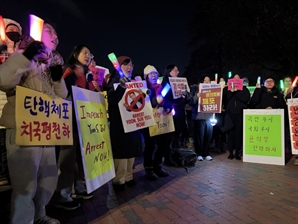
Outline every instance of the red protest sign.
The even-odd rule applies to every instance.
[[[199,101],[198,112],[209,113],[221,113],[222,101],[222,88],[220,84],[205,84],[201,83],[199,87],[199,91],[201,96],[199,99]]]

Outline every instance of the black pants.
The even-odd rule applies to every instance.
[[[149,128],[143,128],[145,129],[141,129],[145,142],[144,159],[144,167],[147,168],[152,168],[155,166],[161,166],[162,162],[162,159],[166,151],[169,146],[167,143],[167,134],[159,135],[152,137],[150,137],[149,130]],[[153,155],[154,153],[154,158],[153,159]],[[155,151],[155,155],[154,152],[154,150]]]
[[[234,125],[234,126],[228,133],[228,149],[230,153],[231,154],[232,154],[234,149],[235,149],[236,153],[237,156],[242,147],[243,139],[243,113],[238,113],[240,114],[229,114],[230,117]]]
[[[213,128],[209,120],[194,120],[194,134],[193,138],[194,140],[195,150],[198,156],[200,156],[205,157],[209,155],[210,145],[211,144]]]

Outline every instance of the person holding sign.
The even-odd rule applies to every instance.
[[[209,153],[210,151],[210,146],[212,139],[213,126],[211,125],[210,118],[214,115],[211,113],[206,113],[198,112],[198,105],[199,99],[201,96],[201,92],[200,94],[198,87],[197,89],[193,88],[192,92],[190,94],[191,96],[189,100],[189,105],[193,106],[192,107],[192,119],[194,123],[194,141],[195,151],[198,156],[197,159],[199,161],[203,161],[204,159],[208,161],[212,161],[212,158]],[[211,84],[211,80],[209,76],[205,76],[202,83]]]
[[[0,89],[6,92],[8,103],[4,106],[3,113],[1,117],[0,124],[6,127],[6,143],[10,176],[13,189],[11,203],[11,223],[60,223],[59,221],[46,216],[46,212],[45,207],[51,198],[55,190],[57,182],[57,170],[54,146],[20,146],[15,144],[16,135],[15,106],[16,97],[15,88],[18,85],[45,93],[53,97],[58,97],[65,98],[67,95],[67,90],[62,75],[62,69],[63,59],[55,50],[58,43],[58,38],[55,29],[49,24],[45,23],[42,30],[42,35],[41,39],[43,42],[34,41],[30,44],[26,48],[22,54],[18,53],[13,54],[0,68]],[[36,62],[33,60],[36,56],[46,52],[50,53],[46,63]],[[50,35],[46,30],[49,26],[52,32]],[[52,40],[50,45],[48,40]]]
[[[116,177],[112,180],[113,186],[115,191],[121,191],[125,190],[127,186],[133,186],[137,184],[133,178],[133,174],[132,170],[134,162],[136,156],[142,156],[142,145],[141,134],[139,130],[134,131],[126,133],[124,131],[119,108],[118,103],[122,99],[126,89],[125,83],[130,81],[133,70],[133,66],[131,58],[127,56],[121,56],[117,58],[117,60],[124,75],[122,78],[116,69],[112,73],[108,80],[107,86],[108,98],[108,106],[110,122],[110,133],[114,162]],[[120,83],[114,90],[114,84],[121,82]]]
[[[155,180],[159,177],[165,177],[170,174],[162,169],[162,159],[167,148],[170,147],[165,140],[167,138],[167,134],[158,135],[150,138],[149,128],[140,129],[145,139],[144,164],[145,172],[146,172],[145,177],[149,180]],[[172,105],[162,97],[161,93],[162,89],[162,85],[157,83],[158,73],[155,67],[151,65],[147,65],[144,69],[144,77],[147,82],[147,85],[150,90],[150,99],[152,107],[153,108],[163,107],[165,113],[171,113],[172,109]],[[155,151],[154,158],[152,159],[154,151]],[[157,145],[156,152],[154,146]]]
[[[80,203],[72,199],[75,198],[79,198],[88,199],[94,196],[92,193],[88,194],[85,187],[82,182],[83,176],[83,170],[82,159],[80,150],[79,135],[75,116],[73,116],[73,137],[74,141],[72,146],[60,146],[60,151],[58,160],[58,164],[60,171],[56,192],[57,194],[57,202],[54,206],[67,210],[73,210],[79,207]],[[65,81],[68,91],[68,100],[73,101],[72,90],[72,86],[78,86],[85,89],[88,89],[88,83],[86,77],[88,70],[88,66],[93,56],[91,52],[90,48],[85,45],[76,45],[65,63],[63,77]],[[72,188],[74,184],[75,194],[72,194]]]
[[[281,94],[277,88],[276,88],[274,80],[271,76],[267,76],[264,80],[264,86],[262,86],[258,83],[256,84],[256,88],[251,99],[251,103],[255,106],[256,109],[275,109],[279,108],[287,110],[286,109],[287,107],[284,98],[283,94]]]
[[[171,133],[171,138],[170,140],[172,145],[172,149],[181,147],[185,147],[186,140],[187,140],[189,136],[188,129],[186,121],[186,114],[185,110],[186,98],[182,97],[175,99],[174,100],[172,91],[168,91],[168,92],[165,96],[166,100],[172,103],[175,113],[173,117],[175,126],[175,131],[172,135]],[[168,65],[165,70],[163,76],[162,84],[161,85],[165,88],[166,84],[170,85],[169,77],[178,77],[179,71],[177,66],[173,64],[172,65]],[[166,151],[164,163],[167,165],[171,166],[175,166],[176,165],[172,159],[171,158],[171,151],[168,151],[167,153]]]
[[[232,159],[236,158],[237,160],[241,160],[240,151],[242,147],[243,133],[243,109],[247,109],[250,98],[250,92],[244,85],[242,90],[238,90],[237,88],[233,87],[229,90],[226,86],[223,91],[223,102],[225,110],[228,116],[233,124],[231,129],[226,131],[228,131],[228,140],[227,144],[229,152],[228,159]],[[234,79],[240,79],[240,76],[238,74],[234,74]],[[233,154],[234,148],[235,150],[235,154]]]

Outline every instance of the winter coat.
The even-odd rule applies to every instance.
[[[198,91],[192,91],[188,97],[188,101],[190,106],[192,106],[192,120],[209,120],[212,116],[214,114],[210,113],[206,113],[198,112],[198,99],[197,95]]]
[[[223,90],[223,104],[226,112],[230,114],[238,114],[243,112],[243,110],[248,108],[248,104],[250,99],[250,93],[246,86],[243,86],[243,90],[238,90],[233,92],[229,91],[228,92],[228,87],[225,87]]]
[[[5,105],[3,109],[2,115],[0,120],[0,124],[8,128],[16,128],[15,117],[15,89],[16,85],[18,85],[32,89],[38,91],[45,93],[53,97],[57,96],[65,99],[67,95],[67,91],[64,80],[56,81],[56,82],[51,79],[48,69],[45,64],[38,65],[34,62],[30,62],[23,54],[15,53],[3,64],[0,67],[0,90],[6,92],[8,101]],[[48,64],[51,65],[51,62]]]
[[[120,112],[118,105],[119,102],[122,98],[125,92],[125,88],[121,87],[119,84],[115,91],[113,83],[119,83],[120,77],[118,73],[115,70],[108,80],[107,88],[108,100],[108,107],[110,123],[110,133],[112,149],[114,159],[121,159],[137,157],[142,155],[142,145],[141,134],[139,130],[133,131],[134,132],[125,133],[124,130],[121,117]]]
[[[274,109],[279,109],[277,108],[286,109],[287,107],[286,102],[285,102],[283,94],[280,93],[278,89],[274,86],[270,92],[268,92],[266,87],[256,88],[254,92],[250,102],[254,105],[256,109],[266,109],[267,107],[271,107]]]

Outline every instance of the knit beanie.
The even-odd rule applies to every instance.
[[[120,67],[122,65],[125,60],[130,59],[128,60],[132,61],[130,57],[126,56],[119,56],[117,59],[119,63]]]
[[[151,65],[147,65],[144,69],[144,78],[146,81],[148,74],[150,74],[152,72],[156,72],[158,75],[158,72],[155,67]]]

